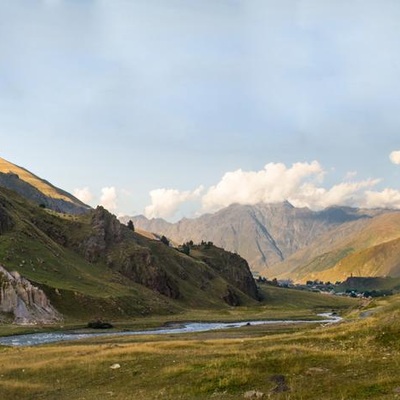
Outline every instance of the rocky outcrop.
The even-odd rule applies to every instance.
[[[175,299],[180,298],[180,293],[178,285],[171,279],[164,269],[156,262],[154,257],[148,249],[144,248],[131,253],[124,258],[120,264],[119,272],[131,279],[135,282],[141,284],[170,298]]]
[[[47,324],[56,322],[62,320],[62,316],[53,308],[43,291],[21,276],[18,272],[8,272],[4,267],[0,266],[0,312],[9,316],[11,315],[14,323],[27,325],[32,324],[43,323]]]
[[[137,283],[141,284],[170,298],[176,299],[180,297],[180,292],[178,287],[161,266],[155,259],[149,249],[137,246],[125,248],[123,244],[123,228],[116,216],[110,213],[101,206],[98,206],[93,212],[91,221],[92,233],[82,245],[85,258],[89,261],[94,263],[102,259],[106,261],[109,267],[117,270],[125,276]],[[118,253],[122,254],[117,257],[112,254],[118,244],[122,246]]]
[[[92,233],[82,245],[85,258],[91,262],[96,262],[101,257],[105,255],[107,249],[113,245],[121,242],[122,238],[121,229],[121,224],[116,217],[101,206],[98,206],[93,212],[91,221]]]
[[[203,253],[199,258],[215,271],[219,275],[221,276],[234,287],[251,297],[258,300],[259,296],[258,290],[247,261],[237,254],[229,252],[217,247],[210,243],[206,243],[195,247]],[[227,299],[233,299],[228,289]],[[229,301],[225,300],[229,305]]]

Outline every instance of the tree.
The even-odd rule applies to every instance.
[[[190,255],[190,246],[186,243],[182,245],[182,252],[187,255]]]
[[[161,242],[168,246],[169,246],[169,242],[170,243],[168,239],[163,235],[162,236],[160,239]]]
[[[127,226],[131,231],[135,231],[134,225],[132,221],[133,220],[129,220],[127,224]]]

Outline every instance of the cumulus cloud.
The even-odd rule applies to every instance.
[[[381,179],[369,179],[357,181],[351,181],[357,174],[353,172],[345,177],[345,181],[327,188],[322,185],[326,173],[317,161],[309,163],[295,163],[290,168],[281,163],[269,163],[260,171],[247,171],[238,170],[226,173],[217,185],[210,187],[202,199],[203,211],[212,212],[235,203],[244,204],[271,203],[281,202],[287,200],[297,207],[307,207],[314,210],[322,209],[330,206],[339,205],[370,208],[379,207],[400,208],[400,191],[392,189],[386,189],[381,192],[373,190]]]
[[[117,208],[117,193],[115,187],[105,187],[101,189],[100,205],[101,205],[105,208],[110,211],[115,211]]]
[[[365,201],[364,206],[370,208],[383,208],[396,209],[400,209],[400,191],[389,188],[387,188],[380,192],[372,191],[365,191]]]
[[[194,199],[198,198],[203,190],[203,186],[199,186],[198,188],[193,191],[181,191],[174,189],[167,189],[163,188],[152,190],[150,193],[151,200],[151,204],[145,208],[145,214],[147,218],[155,218],[159,217],[164,218],[172,217],[176,212],[180,206],[184,203]]]
[[[400,165],[400,151],[392,151],[389,156],[390,159],[393,164]]]
[[[357,182],[343,182],[335,185],[328,189],[310,184],[305,184],[299,187],[299,189],[295,196],[294,196],[288,200],[296,207],[307,207],[316,210],[336,205],[349,206],[357,206],[366,205],[365,191],[379,183],[379,179],[369,179]]]
[[[196,199],[201,201],[202,208],[200,214],[206,212],[214,212],[235,203],[253,205],[259,203],[278,203],[287,200],[296,207],[307,207],[313,210],[319,210],[332,206],[343,206],[373,208],[387,208],[400,209],[400,190],[389,188],[380,191],[376,189],[381,179],[372,179],[356,180],[357,175],[355,171],[347,174],[342,181],[331,186],[324,185],[324,179],[327,174],[318,161],[311,162],[299,162],[289,166],[282,163],[267,163],[263,169],[256,171],[244,171],[240,169],[226,173],[216,185],[209,187],[203,195],[204,188],[202,186],[193,191],[181,191],[174,189],[157,189],[150,192],[152,204],[145,208],[145,215],[149,218],[161,217],[166,218],[173,216],[184,203]]]
[[[74,196],[84,203],[87,204],[88,204],[92,201],[93,197],[93,196],[89,188],[87,187],[83,187],[85,188],[78,188],[74,189],[74,193],[73,191]]]
[[[234,203],[244,204],[269,203],[281,202],[288,199],[297,197],[302,187],[311,181],[315,184],[322,181],[324,172],[321,166],[316,160],[310,163],[295,163],[289,168],[282,163],[268,163],[261,171],[244,171],[240,169],[233,172],[226,173],[218,184],[209,188],[208,192],[203,196],[202,203],[204,211],[215,211]],[[306,186],[305,191],[309,190]]]

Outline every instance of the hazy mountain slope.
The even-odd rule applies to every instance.
[[[398,250],[400,235],[400,212],[393,212],[373,217],[375,218],[347,223],[322,236],[311,245],[294,254],[282,263],[275,265],[272,271],[263,270],[279,277],[287,277],[297,280],[317,279],[330,280],[343,280],[352,275],[359,276],[400,276],[400,254]]]
[[[87,212],[90,208],[72,195],[54,186],[48,182],[40,178],[23,168],[15,165],[0,157],[0,186],[14,191],[33,202],[42,205],[59,212],[63,212],[73,214],[81,214]]]
[[[9,271],[16,271],[44,290],[56,309],[68,317],[80,318],[109,317],[113,318],[152,313],[172,313],[190,307],[226,307],[229,303],[227,296],[233,293],[235,299],[244,305],[256,301],[257,291],[248,266],[244,260],[228,263],[229,274],[222,274],[213,263],[206,263],[199,258],[189,256],[167,246],[158,240],[151,240],[130,230],[109,213],[101,207],[79,216],[69,216],[44,209],[29,202],[10,190],[0,188],[0,263]],[[228,256],[224,250],[213,248],[216,254]],[[240,288],[236,279],[237,274],[243,277]],[[208,254],[212,258],[217,256]],[[247,285],[242,284],[247,280]]]
[[[314,212],[306,208],[296,208],[287,202],[278,204],[233,205],[221,210],[214,214],[207,214],[195,219],[185,219],[173,224],[160,219],[149,220],[142,216],[134,217],[125,217],[124,221],[132,219],[136,227],[152,232],[165,235],[177,242],[181,243],[192,240],[197,244],[203,240],[210,241],[230,251],[236,252],[247,260],[253,272],[260,272],[282,261],[300,249],[312,243],[317,238],[327,232],[349,221],[369,219],[376,212],[340,207],[334,207],[318,212]]]

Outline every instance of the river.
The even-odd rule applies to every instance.
[[[202,332],[221,329],[236,328],[248,325],[281,324],[316,323],[336,323],[342,320],[342,318],[331,313],[323,313],[317,315],[323,318],[318,320],[275,320],[253,321],[231,322],[226,323],[222,322],[195,322],[174,324],[169,327],[150,330],[134,331],[106,332],[86,333],[62,332],[53,332],[28,334],[0,337],[0,345],[13,346],[33,346],[42,344],[76,340],[104,336],[148,335],[163,334],[178,334],[196,332]]]

